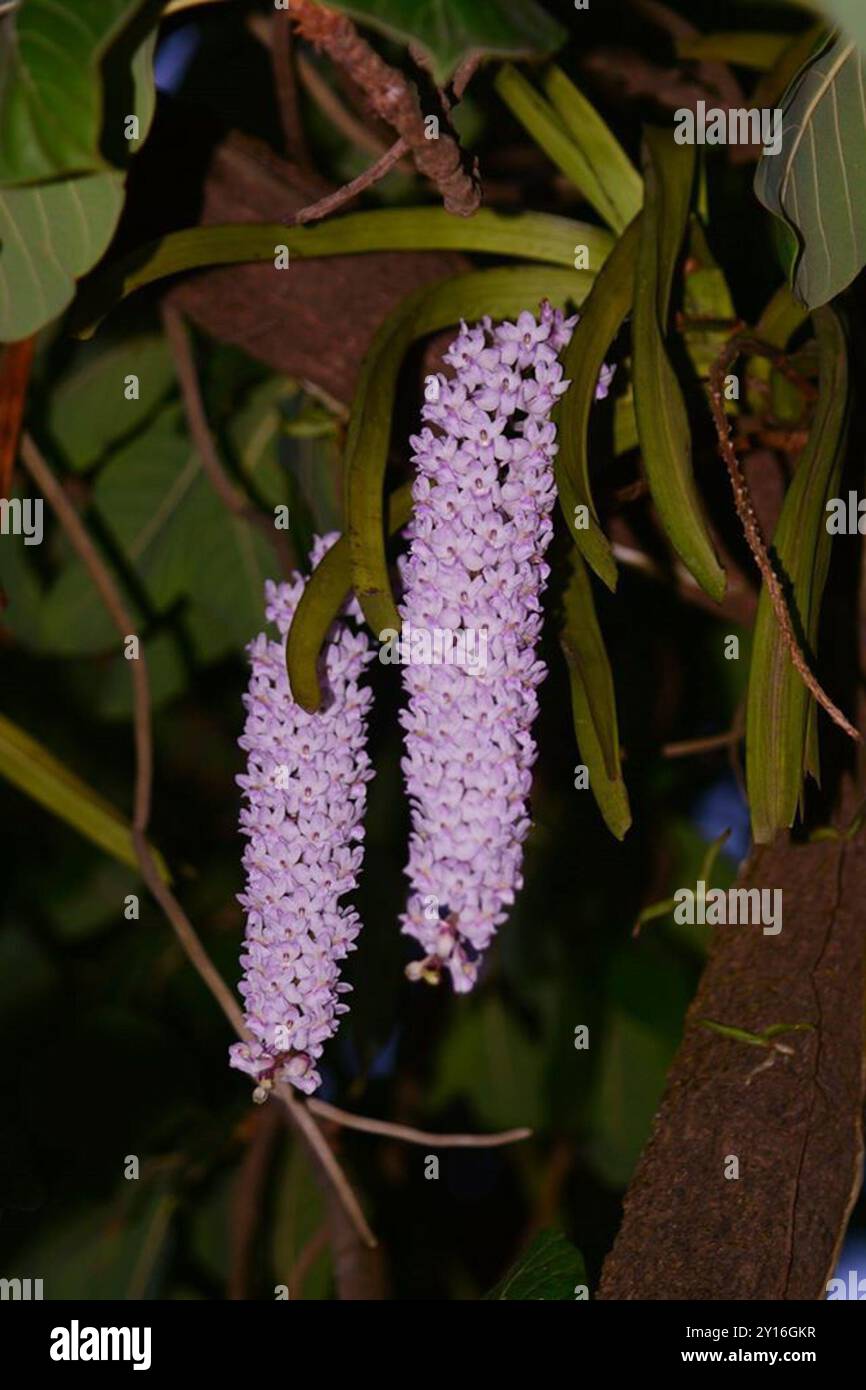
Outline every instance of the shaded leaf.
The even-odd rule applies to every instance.
[[[586,1273],[583,1256],[560,1232],[544,1231],[538,1234],[523,1256],[519,1259],[502,1280],[485,1296],[486,1300],[532,1301],[545,1300],[574,1300],[578,1286],[586,1286]]]
[[[52,393],[47,420],[49,428],[66,462],[76,471],[81,471],[98,462],[108,449],[136,431],[153,415],[174,383],[174,368],[163,336],[154,334],[130,337],[104,351],[91,353],[58,382]],[[127,399],[125,380],[130,374],[138,377],[138,398]]]
[[[680,386],[666,352],[665,340],[673,279],[687,222],[694,171],[694,147],[675,144],[671,132],[648,128],[645,143],[645,207],[640,226],[633,322],[633,376],[636,414],[643,460],[653,500],[671,543],[702,588],[718,601],[725,591],[725,577],[708,534],[692,470],[690,428]]]
[[[137,868],[130,827],[117,810],[34,739],[12,722],[0,714],[0,774],[53,814],[68,823],[81,834],[120,862]],[[161,876],[170,882],[169,874],[160,855],[154,852]]]
[[[560,505],[577,545],[595,572],[612,591],[616,588],[617,572],[609,543],[600,526],[591,491],[588,440],[589,419],[601,367],[608,350],[632,305],[639,226],[637,218],[620,239],[602,269],[583,307],[580,319],[562,358],[564,376],[572,383],[554,410],[559,448],[554,464]],[[575,509],[580,504],[589,508],[589,528],[575,527]]]
[[[334,0],[333,7],[389,37],[420,48],[429,62],[434,78],[439,85],[444,85],[460,64],[472,57],[531,57],[546,54],[560,47],[567,37],[565,30],[535,0],[432,0],[420,6],[415,0]]]
[[[74,328],[80,337],[91,337],[103,315],[124,297],[161,278],[201,267],[273,260],[276,246],[287,245],[290,256],[305,259],[374,251],[462,250],[514,256],[561,266],[574,266],[575,245],[587,244],[592,270],[599,268],[612,243],[609,233],[588,224],[545,213],[504,214],[481,208],[471,219],[459,219],[439,208],[424,207],[353,213],[314,226],[289,228],[282,224],[238,224],[190,228],[169,234],[137,250],[107,269],[84,290],[74,315]]]
[[[676,50],[679,57],[701,61],[717,61],[764,71],[772,69],[790,43],[789,34],[757,31],[723,31],[716,33],[687,38],[681,37],[676,39]]]
[[[575,733],[580,753],[589,771],[589,784],[607,825],[617,839],[622,839],[631,825],[630,806],[621,768],[615,695],[611,670],[595,611],[589,576],[579,553],[571,552],[572,573],[564,597],[564,618],[560,641],[569,672]]]
[[[836,493],[841,470],[848,409],[848,375],[845,336],[834,312],[825,308],[814,313],[820,365],[820,393],[808,440],[787,493],[773,539],[773,555],[808,656],[816,647],[822,598],[830,557],[831,537],[826,528],[826,499]],[[801,795],[807,756],[814,769],[816,749],[808,743],[810,711],[814,701],[792,663],[766,590],[762,588],[756,618],[748,692],[746,730],[746,774],[754,840],[768,843],[778,829],[792,825]]]
[[[864,56],[853,41],[842,36],[810,62],[784,98],[782,150],[774,156],[763,155],[756,171],[754,188],[759,199],[798,240],[799,250],[791,284],[797,297],[810,308],[826,303],[853,280],[866,260],[866,204],[861,191],[866,172],[866,104],[864,100]]]

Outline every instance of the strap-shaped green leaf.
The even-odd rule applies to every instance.
[[[688,220],[694,172],[694,147],[675,144],[672,132],[649,128],[645,136],[645,204],[640,229],[634,301],[633,340],[633,376],[637,422],[642,455],[652,497],[665,530],[682,560],[704,590],[718,601],[725,591],[725,577],[708,534],[692,470],[690,429],[682,392],[664,347],[673,279]]]
[[[622,839],[631,825],[630,805],[621,769],[616,705],[612,674],[595,610],[589,574],[578,551],[571,551],[572,572],[563,599],[563,625],[559,641],[568,666],[571,689],[573,719],[578,747],[589,773],[589,784],[606,824],[617,839]]]
[[[351,585],[351,559],[348,538],[343,535],[329,550],[308,580],[290,626],[286,646],[286,661],[290,687],[295,701],[310,712],[318,711],[323,695],[319,675],[319,658],[323,643],[332,625],[350,595]],[[412,512],[412,484],[408,483],[392,493],[388,501],[388,531],[393,536],[407,524]]]
[[[813,314],[820,362],[820,394],[809,438],[787,493],[773,539],[773,553],[809,657],[815,651],[823,591],[829,566],[831,539],[826,526],[826,501],[837,489],[841,470],[848,409],[848,378],[845,336],[836,314],[826,307]],[[754,634],[747,704],[746,741],[746,775],[754,839],[759,843],[769,842],[777,830],[792,825],[801,796],[806,767],[816,772],[816,751],[808,736],[814,702],[793,665],[765,588],[760,597]]]
[[[129,826],[117,810],[31,736],[0,714],[0,774],[54,815],[65,822],[118,861],[133,868],[138,867]],[[164,862],[157,851],[152,851],[161,876],[167,882],[172,881]]]
[[[566,521],[585,559],[611,591],[617,586],[617,572],[610,545],[600,525],[591,490],[589,470],[588,426],[598,378],[606,353],[632,306],[640,222],[636,218],[617,243],[597,278],[582,310],[581,317],[563,357],[564,372],[571,385],[556,407],[554,418],[557,425],[559,449],[555,466],[559,499]],[[575,525],[576,507],[587,506],[589,517],[588,528]]]
[[[364,359],[353,403],[346,446],[346,509],[352,565],[352,585],[374,634],[400,625],[388,574],[383,519],[383,492],[397,375],[406,352],[413,341],[462,320],[472,322],[488,314],[495,318],[510,317],[546,298],[558,306],[570,300],[581,305],[594,279],[589,273],[529,266],[470,272],[418,290],[407,296],[381,327]]]
[[[593,106],[580,90],[556,64],[550,64],[544,73],[542,87],[575,144],[592,170],[596,179],[615,215],[614,230],[621,231],[630,224],[640,211],[643,201],[643,180],[634,165],[612,132]]]
[[[498,71],[494,85],[500,97],[533,138],[614,231],[620,232],[630,218],[623,219],[611,190],[594,167],[581,144],[577,143],[561,115],[512,64],[506,64]]]
[[[273,260],[276,246],[286,245],[291,256],[303,259],[355,253],[406,250],[453,250],[511,256],[558,266],[574,267],[576,246],[587,246],[590,271],[598,271],[614,241],[608,232],[589,224],[550,214],[530,212],[509,215],[482,208],[470,219],[457,218],[440,208],[421,207],[353,213],[308,227],[290,227],[280,224],[232,224],[191,228],[168,234],[116,262],[84,288],[74,312],[72,330],[85,339],[93,335],[102,317],[122,299],[160,278],[209,266]]]

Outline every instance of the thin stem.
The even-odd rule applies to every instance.
[[[402,1140],[406,1142],[433,1147],[490,1148],[517,1142],[531,1137],[533,1130],[526,1128],[517,1128],[497,1133],[482,1135],[460,1134],[444,1134],[419,1130],[412,1127],[361,1116],[345,1111],[326,1102],[313,1099],[307,1102],[308,1108],[323,1119],[330,1120],[342,1127]]]
[[[353,180],[289,217],[287,225],[301,225],[324,217],[335,211],[389,173],[407,152],[409,148],[408,143],[402,136],[370,166]]]
[[[288,10],[275,10],[270,24],[270,43],[275,92],[288,158],[303,168],[311,170],[312,164],[306,139],[298,95],[295,66],[294,39]]]
[[[720,452],[728,470],[732,485],[736,509],[750,547],[763,577],[780,630],[793,664],[807,688],[836,724],[855,741],[860,741],[860,734],[837,707],[812,673],[795,633],[782,586],[772,564],[741,465],[732,443],[724,405],[724,379],[731,365],[744,352],[768,357],[789,379],[799,379],[782,351],[747,334],[738,334],[727,343],[710,369],[709,380],[709,401],[717,433]]]
[[[220,499],[231,513],[260,530],[274,549],[283,575],[289,577],[293,568],[293,558],[285,533],[276,529],[273,520],[250,503],[245,494],[232,480],[222,464],[205,411],[188,332],[179,311],[165,302],[160,310],[166,336],[174,362],[182,397],[189,432],[205,473]]]
[[[733,729],[720,734],[705,737],[666,743],[661,748],[662,757],[675,758],[713,751],[735,745],[741,741],[743,734],[741,730]]]
[[[150,725],[150,699],[146,665],[142,653],[132,664],[136,755],[135,819],[131,836],[143,878],[173,928],[185,954],[213,996],[240,1039],[249,1041],[250,1035],[235,997],[219,974],[179,902],[161,878],[145,834],[149,817],[152,776],[152,739]],[[99,594],[121,637],[130,635],[132,624],[114,581],[68,498],[29,434],[22,437],[21,460],[54,509],[72,545],[90,575]],[[330,1148],[307,1108],[297,1100],[288,1086],[277,1085],[275,1091],[329,1179],[341,1203],[362,1241],[372,1248],[377,1242],[365,1219],[359,1203]]]

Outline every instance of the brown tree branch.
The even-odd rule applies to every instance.
[[[463,167],[462,152],[456,138],[447,131],[440,131],[436,138],[429,138],[426,121],[415,86],[397,69],[388,64],[358,33],[353,23],[347,16],[316,4],[313,0],[291,0],[291,13],[302,35],[321,49],[363,89],[374,113],[386,121],[405,139],[420,173],[432,180],[441,192],[446,210],[460,216],[471,216],[480,205],[481,194],[475,165],[469,173]],[[442,119],[448,114],[446,101],[442,111]]]

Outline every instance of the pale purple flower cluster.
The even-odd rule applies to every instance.
[[[243,855],[247,889],[238,897],[246,913],[245,948],[240,961],[246,975],[239,987],[245,1003],[245,1021],[254,1039],[231,1046],[230,1064],[257,1079],[261,1099],[275,1081],[286,1081],[310,1094],[321,1084],[316,1064],[347,1006],[339,1000],[352,988],[339,980],[339,962],[352,949],[360,924],[356,912],[338,901],[354,888],[361,863],[366,784],[373,775],[366,747],[366,723],[372,692],[359,681],[372,655],[368,637],[341,619],[331,629],[323,655],[324,708],[309,714],[293,701],[285,668],[285,637],[305,586],[298,574],[291,583],[266,584],[266,617],[278,627],[282,642],[261,634],[248,646],[252,667],[246,703],[247,717],[240,745],[247,753],[247,773],[237,779],[247,799],[240,815],[241,830],[249,839]],[[333,535],[317,540],[311,557],[314,568],[337,537]],[[357,620],[361,611],[354,602],[345,613]]]
[[[555,429],[549,413],[567,387],[557,355],[569,340],[575,322],[543,303],[538,321],[529,311],[494,327],[489,317],[471,329],[465,323],[444,359],[456,370],[452,380],[440,375],[429,382],[423,416],[429,426],[411,440],[417,471],[409,553],[401,565],[404,588],[401,618],[412,627],[486,633],[486,664],[476,672],[457,665],[409,663],[402,672],[409,703],[401,717],[406,733],[406,754],[402,764],[413,813],[407,873],[412,887],[401,929],[420,943],[426,956],[408,967],[409,978],[437,981],[446,967],[458,992],[468,991],[476,981],[481,956],[522,885],[522,845],[530,827],[527,802],[536,750],[531,730],[538,708],[537,689],[547,670],[535,654],[543,620],[541,599],[550,570],[543,558],[553,531]],[[597,398],[606,395],[614,369],[606,367],[597,385]]]

